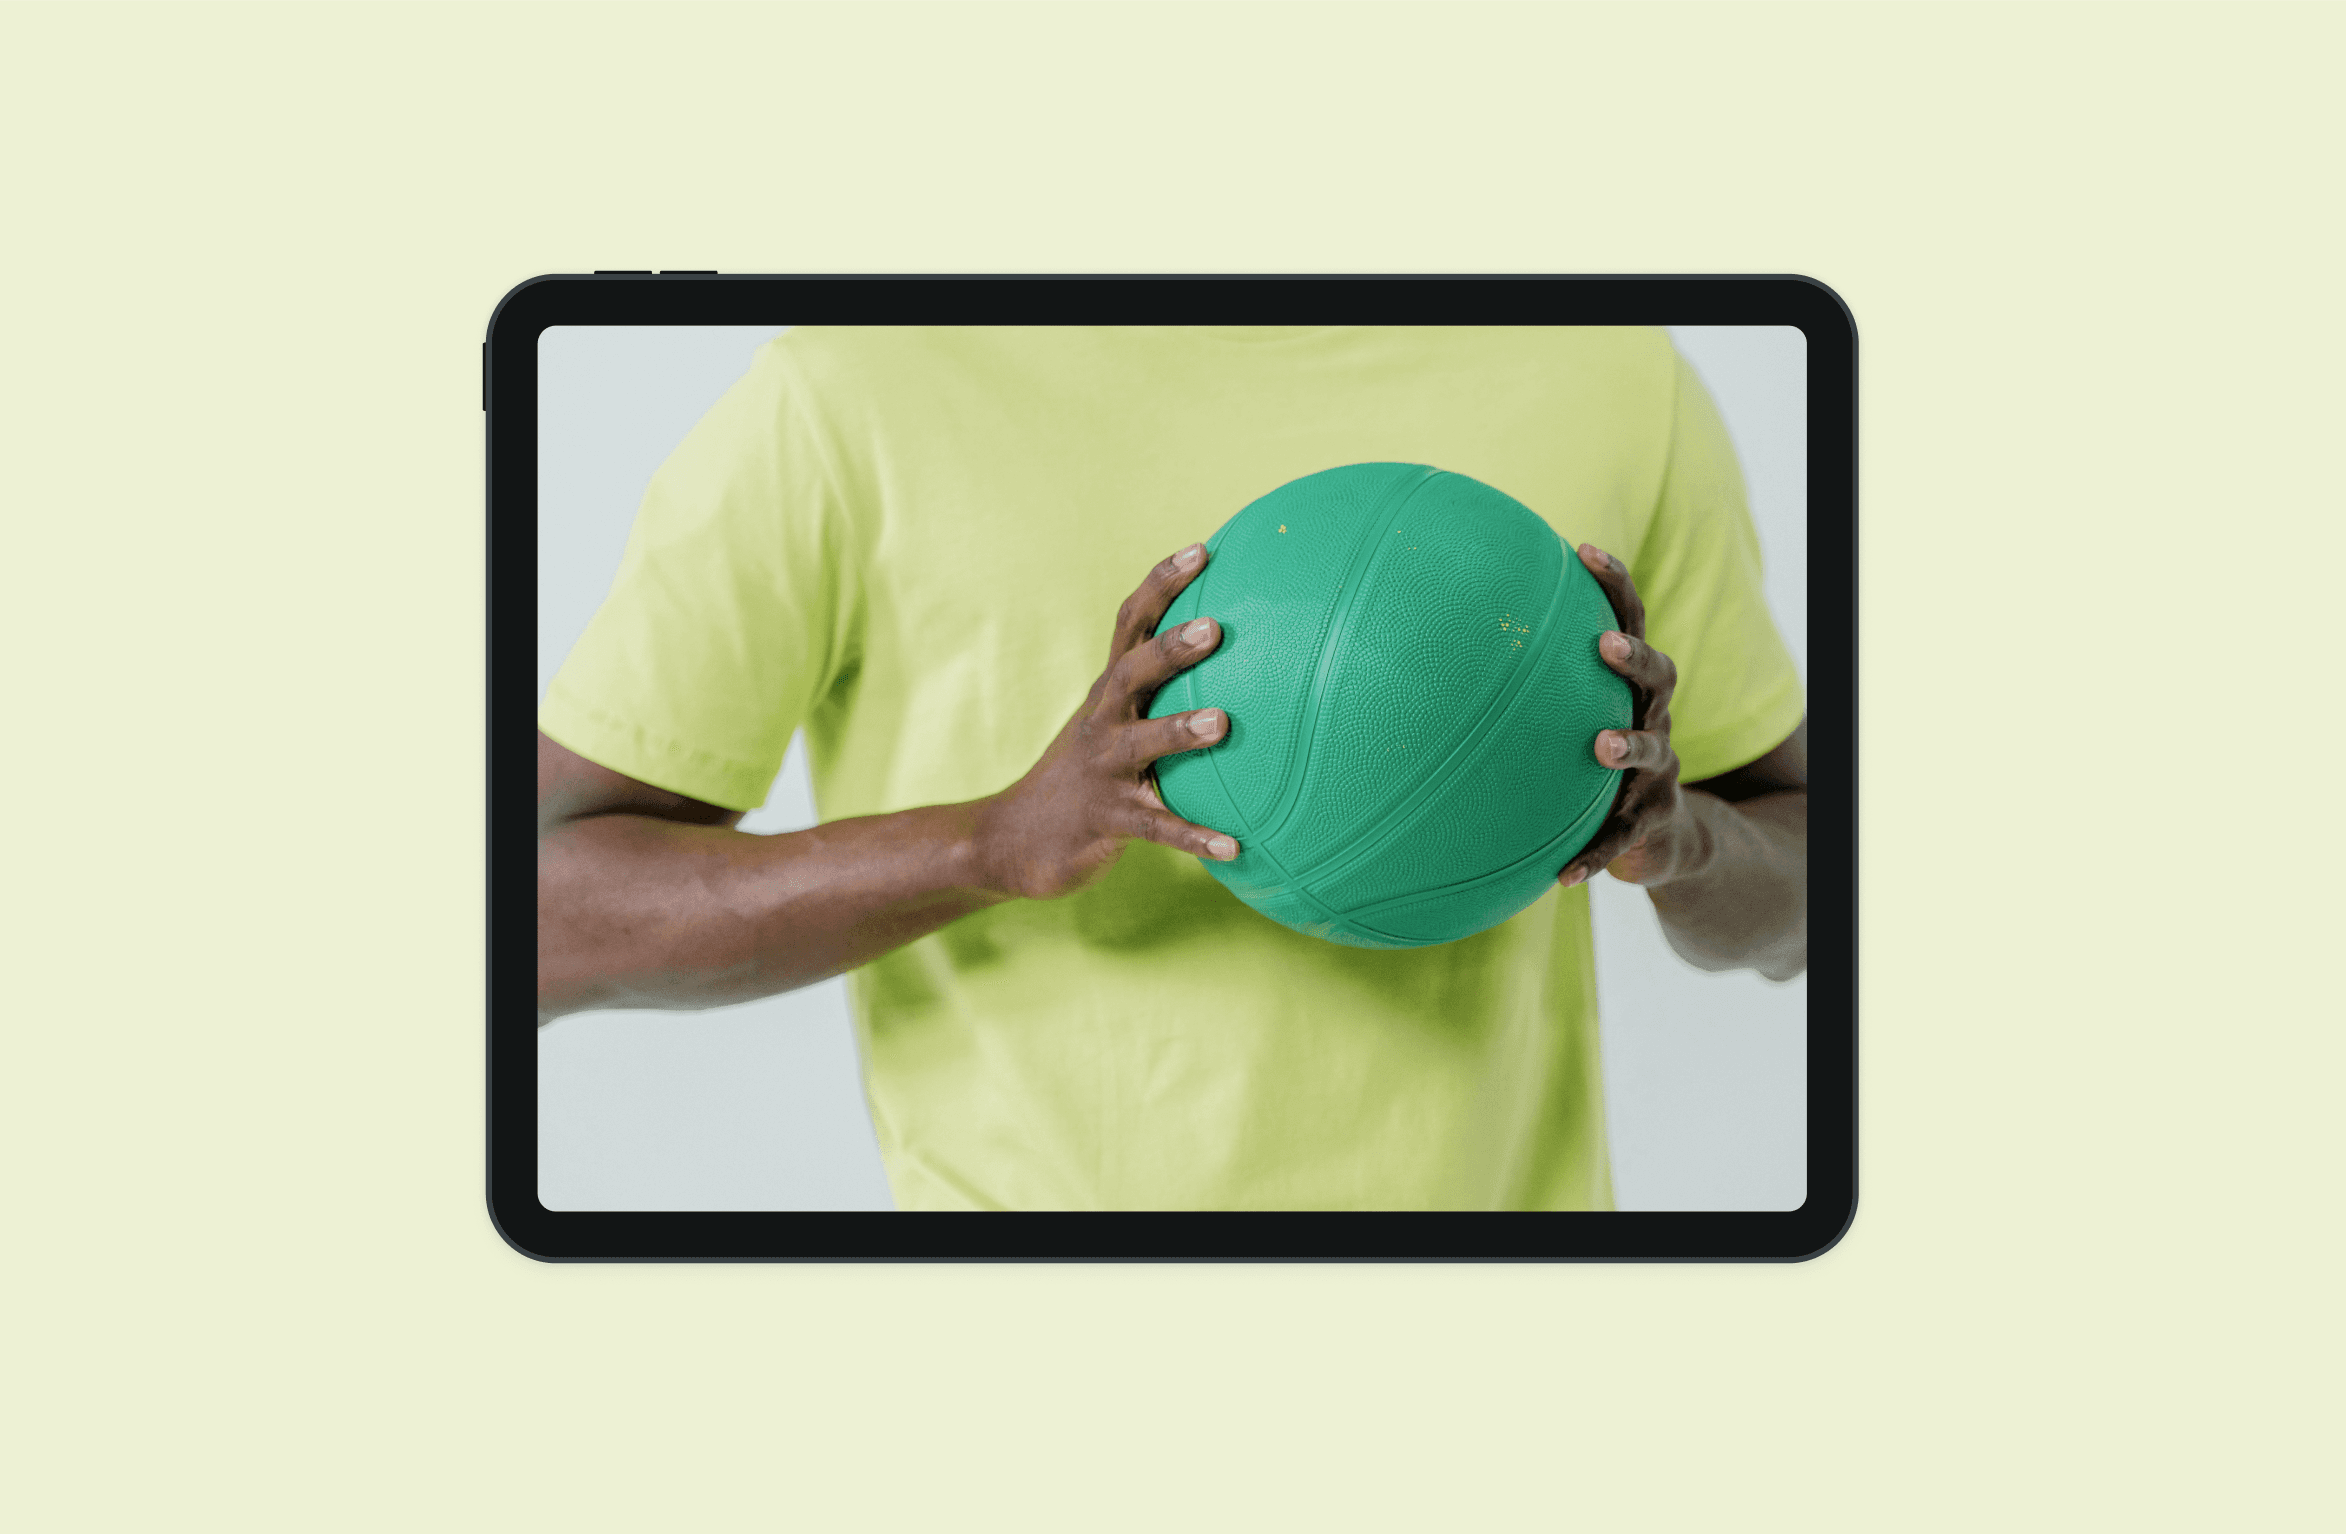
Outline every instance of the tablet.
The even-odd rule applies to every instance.
[[[496,307],[482,351],[488,482],[488,1210],[508,1243],[542,1260],[1805,1260],[1840,1240],[1856,1204],[1855,322],[1830,288],[1801,276],[809,276],[604,271],[524,281]],[[1198,849],[1120,835],[1032,874],[1077,810],[1033,785],[1130,766],[1075,759],[1165,612],[1178,547],[1242,568],[1216,531],[1311,477],[1401,487],[1355,518],[1409,525],[1446,483],[1547,525],[1649,643],[1628,676],[1656,767],[1623,771],[1608,831],[1646,834],[1644,851],[1420,944],[1361,945],[1265,896],[1327,890],[1272,859],[1301,789],[1230,790],[1255,872],[1217,879]],[[1479,729],[1538,689],[1493,660],[1489,693],[1446,704],[1438,655],[1423,688],[1385,689],[1393,754],[1354,780],[1363,825],[1402,827],[1441,783],[1496,774],[1457,730],[1419,767],[1407,721],[1454,706]],[[1368,725],[1331,637],[1312,640],[1279,781],[1302,783]],[[1380,524],[1328,556],[1325,636],[1358,636],[1416,535]],[[1524,571],[1518,544],[1490,577],[1500,655],[1543,654]],[[1256,707],[1222,714],[1209,752],[1286,738]],[[1216,613],[1230,664],[1271,620],[1251,609]],[[1703,877],[1665,877],[1662,844],[1715,859]],[[1155,684],[1140,684],[1116,730],[1139,730]]]

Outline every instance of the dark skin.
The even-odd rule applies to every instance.
[[[1162,756],[1215,744],[1229,725],[1217,707],[1148,720],[1149,701],[1166,680],[1212,653],[1222,634],[1210,617],[1159,635],[1158,620],[1207,559],[1197,544],[1157,565],[1119,611],[1104,672],[1033,768],[1008,788],[979,800],[848,819],[769,837],[737,830],[743,814],[657,788],[589,761],[538,735],[539,1022],[594,1008],[706,1009],[785,992],[844,973],[973,912],[1010,899],[1057,899],[1096,881],[1136,837],[1223,861],[1239,851],[1229,836],[1179,819],[1156,796],[1151,767]],[[1611,598],[1621,629],[1599,641],[1603,661],[1630,682],[1638,701],[1631,731],[1602,731],[1591,746],[1602,763],[1627,769],[1613,814],[1560,877],[1576,884],[1600,867],[1648,889],[1672,947],[1704,969],[1750,967],[1782,980],[1805,967],[1805,727],[1753,765],[1698,784],[1681,785],[1667,724],[1676,668],[1644,642],[1644,609],[1619,562],[1584,544],[1580,556]]]
[[[1621,628],[1600,638],[1599,652],[1606,665],[1629,682],[1635,699],[1631,730],[1599,732],[1593,747],[1599,762],[1626,769],[1613,812],[1589,844],[1559,875],[1563,885],[1580,884],[1602,867],[1617,879],[1646,887],[1668,942],[1684,958],[1704,970],[1755,969],[1772,980],[1788,980],[1806,969],[1806,724],[1757,761],[1717,777],[1682,786],[1670,734],[1669,708],[1677,677],[1671,658],[1646,644],[1644,606],[1620,560],[1586,543],[1578,555],[1605,591]]]

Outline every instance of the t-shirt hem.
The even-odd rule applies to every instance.
[[[1805,715],[1805,689],[1796,676],[1787,678],[1763,706],[1732,726],[1712,729],[1692,736],[1673,733],[1672,744],[1680,760],[1680,781],[1691,783],[1718,776],[1755,762],[1789,737]]]
[[[538,709],[538,729],[564,747],[597,764],[653,786],[728,809],[746,812],[761,805],[771,788],[773,772],[680,743],[610,715],[568,693],[558,678]]]

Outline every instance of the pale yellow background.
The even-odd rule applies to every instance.
[[[0,13],[5,216],[6,1007],[1,1523],[46,1529],[874,1528],[2299,1529],[2336,1525],[2340,1035],[2337,793],[2342,279],[2338,9],[1347,9],[10,9]],[[1844,1246],[1808,1266],[1441,1269],[548,1267],[507,1250],[482,1212],[482,439],[476,349],[496,298],[532,273],[589,268],[1804,271],[1846,295],[1864,334],[1864,1206]]]

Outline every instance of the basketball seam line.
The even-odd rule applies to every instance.
[[[1418,774],[1413,782],[1407,781],[1395,797],[1363,819],[1363,826],[1391,825],[1394,815],[1406,816],[1420,809],[1444,784],[1444,777],[1485,726],[1492,724],[1511,703],[1552,634],[1558,598],[1566,576],[1560,565],[1548,615],[1527,653],[1517,656],[1515,668],[1501,679],[1484,700],[1473,724],[1467,728],[1449,754]],[[1375,847],[1357,847],[1349,854],[1340,853],[1338,862],[1307,870],[1302,877],[1316,879],[1346,872],[1391,842],[1390,835],[1380,838]]]
[[[1336,641],[1359,593],[1350,584],[1358,566],[1364,569],[1362,552],[1381,543],[1383,535],[1377,532],[1388,515],[1402,510],[1419,489],[1447,472],[1428,466],[1415,466],[1419,471],[1415,481],[1404,480],[1386,490],[1347,564],[1346,587],[1339,591],[1338,612],[1320,653],[1319,671],[1325,672]],[[1250,824],[1242,828],[1243,846],[1269,866],[1278,877],[1285,892],[1301,900],[1330,928],[1340,928],[1359,936],[1377,936],[1359,930],[1302,884],[1262,843],[1283,823],[1283,819],[1257,837]],[[1207,751],[1204,758],[1234,816],[1243,822],[1247,820],[1235,794],[1230,790],[1214,752]],[[1307,700],[1308,724],[1316,721],[1321,679],[1317,676]],[[1300,796],[1299,773],[1289,775],[1298,787],[1285,797],[1288,814]],[[1307,762],[1309,754],[1308,733],[1297,737]],[[1392,500],[1397,490],[1402,492],[1399,502]],[[1185,680],[1195,672],[1184,671]],[[1194,690],[1187,696],[1194,702]]]
[[[1352,872],[1391,846],[1446,789],[1485,743],[1487,732],[1501,723],[1523,695],[1560,626],[1571,583],[1570,561],[1557,537],[1560,562],[1549,605],[1531,645],[1476,718],[1459,733],[1449,754],[1417,785],[1374,818],[1384,831],[1326,864],[1306,871],[1302,876],[1318,886]],[[1586,810],[1585,805],[1566,824],[1576,824]]]
[[[1241,833],[1246,839],[1241,846],[1268,865],[1279,878],[1284,892],[1297,896],[1313,910],[1326,925],[1354,930],[1347,921],[1302,885],[1280,860],[1271,854],[1244,824],[1246,817],[1228,787],[1212,754],[1207,752],[1205,759],[1234,815],[1242,822]]]
[[[1395,908],[1414,902],[1450,896],[1474,887],[1512,877],[1551,855],[1582,828],[1594,813],[1600,825],[1612,808],[1611,799],[1618,793],[1619,779],[1617,775],[1558,835],[1533,852],[1500,869],[1450,884],[1413,892],[1378,901],[1347,914],[1347,919],[1356,931],[1397,944],[1416,944],[1423,940],[1400,937],[1368,924],[1368,918],[1379,917]]]
[[[1301,804],[1318,717],[1324,702],[1325,687],[1343,637],[1362,596],[1366,574],[1385,535],[1379,531],[1389,517],[1403,513],[1409,501],[1427,485],[1448,472],[1428,466],[1415,466],[1419,473],[1387,487],[1347,563],[1335,613],[1316,660],[1312,682],[1302,702],[1281,798],[1272,808],[1263,837],[1275,837]]]

